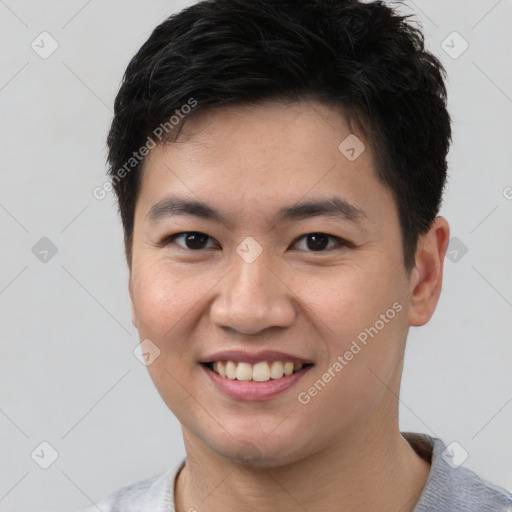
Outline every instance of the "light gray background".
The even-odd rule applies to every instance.
[[[121,227],[112,194],[100,202],[92,196],[93,188],[105,183],[105,138],[111,121],[113,101],[126,65],[156,25],[191,1],[63,0],[54,1],[0,0],[0,138],[0,313],[1,317],[0,388],[0,510],[12,512],[41,511],[63,512],[88,505],[121,486],[150,477],[179,462],[185,454],[179,424],[156,392],[145,368],[132,354],[139,337],[131,324]],[[512,199],[512,149],[512,75],[509,62],[512,49],[512,1],[455,1],[427,0],[408,3],[424,27],[428,46],[448,68],[449,105],[453,119],[454,143],[449,156],[450,178],[442,213],[450,221],[452,232],[469,250],[455,262],[446,261],[443,292],[434,317],[426,327],[411,329],[402,389],[401,429],[435,434],[446,442],[457,441],[470,453],[464,465],[500,485],[512,489],[512,345],[511,341],[512,315]],[[60,456],[46,471],[30,457],[43,440],[51,444]],[[30,47],[43,30],[49,32],[60,47],[45,60]],[[469,48],[455,60],[440,45],[455,30],[469,43]],[[39,261],[31,249],[42,237],[48,237],[59,250],[48,262]],[[461,40],[449,37],[452,53],[461,49]]]

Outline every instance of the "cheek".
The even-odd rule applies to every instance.
[[[354,336],[379,320],[379,316],[391,308],[396,301],[403,302],[404,290],[399,275],[393,276],[391,272],[384,272],[375,266],[367,265],[353,265],[349,267],[338,266],[331,271],[311,274],[303,273],[300,278],[294,279],[290,282],[290,287],[306,307],[305,314],[312,312],[311,319],[320,319],[324,329],[333,334],[342,334],[344,339],[348,335]],[[394,310],[389,313],[394,317]]]
[[[322,335],[318,342],[324,344],[322,359],[315,373],[305,379],[298,391],[303,401],[309,400],[306,411],[314,418],[325,417],[337,418],[330,426],[322,425],[324,436],[335,436],[341,424],[355,424],[382,400],[393,401],[395,395],[388,390],[395,389],[403,347],[404,334],[407,330],[405,310],[396,287],[392,285],[394,279],[390,276],[385,280],[366,266],[364,272],[353,268],[342,273],[339,268],[327,279],[312,278],[302,282],[301,296],[307,299],[310,320],[316,324],[317,332]]]
[[[390,272],[384,274],[380,269],[368,265],[363,267],[339,268],[321,277],[317,275],[303,278],[294,284],[298,296],[302,298],[306,307],[305,313],[314,324],[320,336],[317,341],[324,346],[318,351],[324,354],[320,363],[321,370],[333,372],[344,377],[336,380],[352,396],[371,390],[376,378],[370,371],[387,378],[395,371],[396,361],[400,359],[408,325],[404,298],[407,290],[404,286],[405,282],[398,272],[394,275]],[[342,371],[337,365],[338,372],[332,365],[341,358]]]
[[[132,273],[134,311],[137,318],[139,334],[141,338],[148,338],[158,344],[169,343],[182,329],[181,324],[191,321],[186,317],[192,315],[201,297],[202,288],[196,280],[182,275],[174,269],[170,269],[163,266],[154,264],[154,265],[139,266],[137,271]]]
[[[196,380],[194,373],[198,371],[191,335],[199,320],[200,299],[204,295],[205,285],[204,280],[187,275],[161,262],[141,265],[132,271],[132,279],[134,310],[137,317],[139,336],[141,340],[150,339],[160,350],[158,357],[147,367],[150,377],[165,403],[179,419],[187,418],[197,406],[192,397],[198,395],[198,391],[194,388]]]

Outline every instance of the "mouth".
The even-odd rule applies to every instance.
[[[273,399],[290,389],[310,371],[314,364],[306,362],[302,363],[287,361],[262,361],[251,363],[241,361],[223,360],[204,362],[200,364],[207,379],[222,395],[238,400],[247,401],[264,401]]]
[[[276,398],[297,384],[316,364],[310,359],[306,359],[298,355],[270,349],[262,350],[256,352],[252,351],[231,349],[219,351],[206,355],[199,365],[208,382],[213,385],[213,389],[225,396],[244,401],[262,401]]]
[[[313,366],[313,363],[296,363],[289,361],[262,361],[254,363],[228,360],[222,361],[213,361],[201,363],[208,370],[226,380],[241,381],[264,382],[275,380],[283,379],[289,376],[303,372],[303,370],[308,369]]]

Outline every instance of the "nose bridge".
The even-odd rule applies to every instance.
[[[287,287],[276,276],[277,272],[270,269],[271,263],[266,255],[261,254],[250,263],[237,255],[233,261],[233,267],[224,280],[210,312],[213,322],[221,326],[230,327],[244,333],[254,333],[267,328],[277,326],[283,327],[293,322],[295,315],[295,309],[287,291]]]

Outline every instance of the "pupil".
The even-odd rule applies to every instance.
[[[320,233],[314,233],[307,236],[307,244],[309,249],[314,251],[318,251],[322,250],[326,248],[328,244],[328,239],[327,235]],[[186,243],[189,248],[194,249],[201,249],[205,244],[207,240],[208,236],[204,234],[195,232],[192,232],[187,235],[186,239]]]
[[[318,233],[314,233],[307,236],[307,242],[308,248],[315,251],[325,249],[328,243],[328,237],[324,234]],[[308,242],[312,241],[312,243]]]
[[[207,235],[199,233],[189,233],[186,238],[186,242],[187,246],[192,249],[201,249],[204,244],[206,243],[207,239]]]

